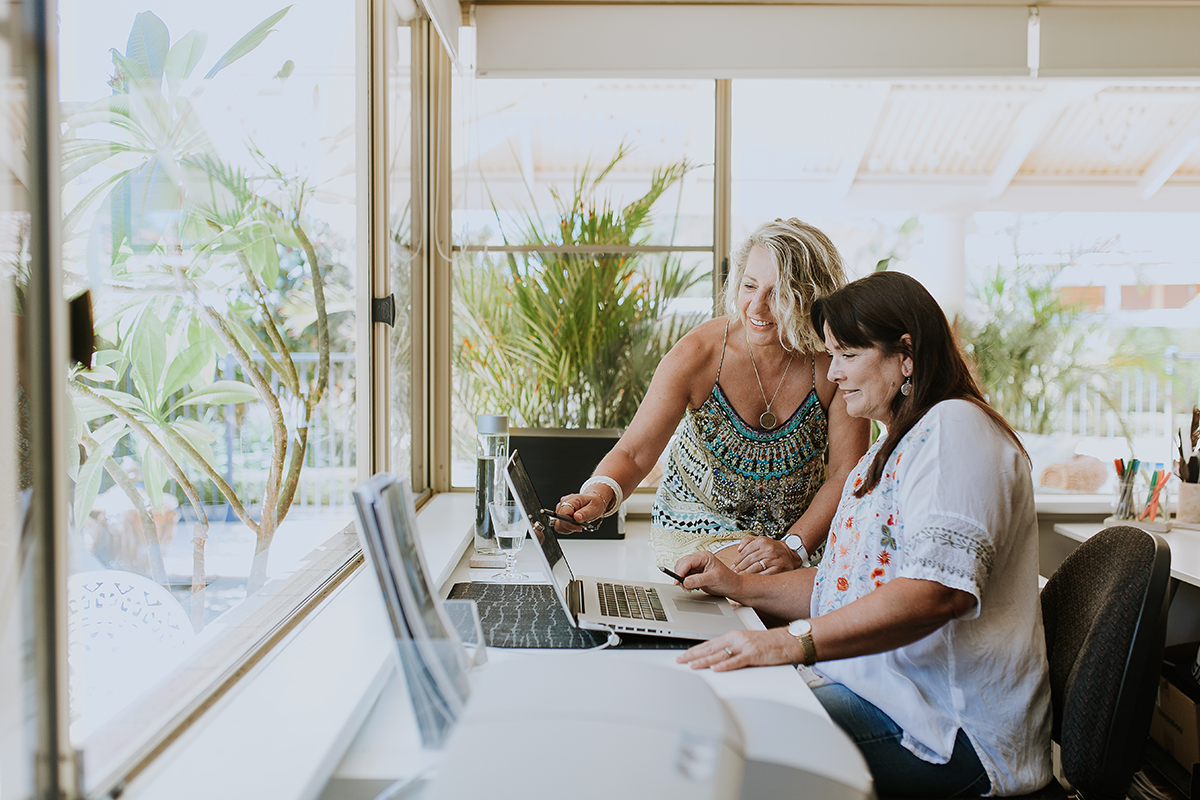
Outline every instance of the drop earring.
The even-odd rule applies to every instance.
[[[913,385],[911,376],[906,376],[899,390],[902,395],[906,397],[910,395]]]

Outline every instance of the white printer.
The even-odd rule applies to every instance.
[[[470,798],[552,798],[624,800],[659,798],[674,800],[809,798],[816,800],[871,800],[875,795],[868,767],[852,741],[827,717],[765,699],[720,698],[703,678],[689,672],[634,660],[579,655],[562,658],[532,656],[492,663],[480,672],[466,709],[449,740],[441,766],[422,797],[443,800]]]

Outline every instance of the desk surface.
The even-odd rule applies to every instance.
[[[1190,585],[1200,587],[1200,531],[1182,528],[1173,528],[1168,532],[1161,534],[1168,544],[1171,552],[1171,576]],[[1055,533],[1080,542],[1084,541],[1108,526],[1103,524],[1089,523],[1060,523],[1054,525],[1053,529]]]
[[[335,771],[335,780],[395,780],[416,777],[437,766],[438,754],[421,749],[406,690],[398,674],[394,671],[384,690]],[[660,580],[649,545],[649,521],[629,521],[625,541],[562,539],[563,552],[575,571],[591,575],[636,580]],[[825,716],[825,712],[796,670],[788,665],[715,673],[706,670],[702,673],[719,696],[764,698],[788,704]],[[635,659],[683,670],[689,669],[675,663],[676,652],[656,650],[552,651],[519,651],[492,648],[488,652],[489,663],[514,659],[560,659],[565,670],[582,659]],[[443,594],[454,582],[485,579],[495,570],[469,570],[469,547],[444,582]],[[527,546],[518,558],[518,568],[530,575],[544,571],[535,549]],[[762,628],[761,622],[749,608],[739,610],[747,627]]]

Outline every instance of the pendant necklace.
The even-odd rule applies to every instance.
[[[794,358],[794,353],[790,354],[785,370],[770,401],[767,400],[754,359],[752,347],[743,328],[744,334],[755,375],[766,409],[759,417],[760,426],[767,430],[773,429],[777,424],[777,418],[771,411],[771,407],[779,391]]]

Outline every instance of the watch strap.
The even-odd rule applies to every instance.
[[[815,664],[817,660],[815,650],[815,646],[812,638],[811,629],[800,634],[792,634],[801,645],[803,653],[803,658],[802,665],[809,666]]]
[[[784,543],[798,555],[802,566],[807,566],[809,561],[809,555],[801,537],[796,534],[789,534],[784,537]],[[793,545],[790,541],[794,538],[797,544]]]

